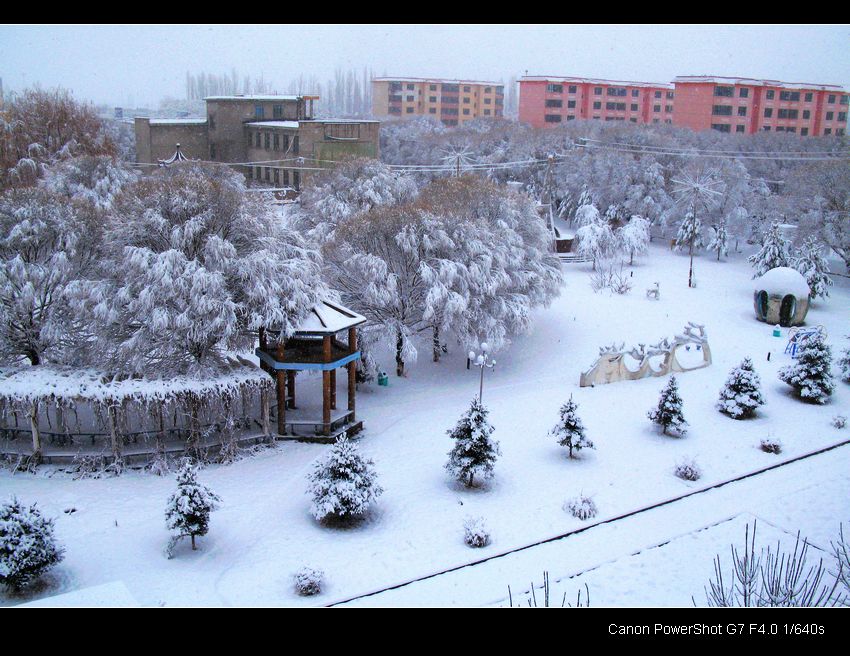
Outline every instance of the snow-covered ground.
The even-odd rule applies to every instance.
[[[112,479],[74,481],[61,474],[16,475],[0,472],[0,498],[13,493],[57,518],[56,533],[67,548],[66,559],[47,576],[36,597],[121,581],[141,605],[313,605],[329,603],[438,571],[581,527],[583,523],[562,510],[563,501],[580,493],[593,496],[602,520],[850,438],[850,427],[839,431],[830,424],[833,415],[850,411],[850,387],[843,382],[825,407],[800,403],[777,377],[779,367],[792,361],[784,352],[787,330],[780,339],[754,317],[750,268],[741,255],[720,264],[705,256],[695,258],[697,288],[687,288],[688,257],[670,253],[664,244],[652,244],[649,256],[635,263],[632,291],[624,297],[591,291],[588,264],[566,264],[566,287],[551,307],[537,311],[533,332],[497,355],[498,367],[487,371],[483,398],[503,454],[496,464],[496,478],[484,489],[466,490],[449,480],[443,467],[451,444],[446,434],[478,392],[478,369],[466,370],[464,348],[450,344],[451,354],[432,364],[426,349],[406,380],[391,376],[389,388],[374,386],[358,395],[358,415],[367,426],[360,443],[365,454],[375,460],[384,493],[368,520],[353,529],[334,529],[317,524],[309,513],[306,475],[328,446],[288,443],[228,466],[209,466],[199,477],[224,499],[196,553],[184,544],[170,561],[162,555],[167,539],[163,510],[175,480],[134,472]],[[807,530],[818,545],[837,536],[839,522],[850,520],[847,447],[776,471],[788,474],[754,477],[736,494],[730,486],[665,507],[663,514],[642,514],[626,520],[571,538],[570,551],[528,549],[515,569],[501,558],[493,576],[475,576],[459,585],[419,584],[405,588],[403,597],[371,597],[362,603],[424,605],[503,603],[508,584],[517,591],[549,569],[554,580],[600,566],[582,577],[556,583],[569,597],[587,580],[593,604],[690,604],[690,593],[701,601],[714,554],[741,539],[748,512],[767,519],[759,534],[773,540],[777,531]],[[646,417],[666,379],[656,378],[579,389],[579,373],[593,363],[601,345],[651,343],[681,332],[688,321],[705,324],[714,361],[708,368],[678,375],[689,431],[684,438],[662,436]],[[767,402],[755,419],[737,422],[715,411],[714,403],[731,367],[752,356]],[[835,357],[849,343],[850,279],[836,277],[830,300],[815,302],[806,323],[826,327]],[[557,420],[558,407],[572,394],[595,448],[572,462],[548,432]],[[327,583],[322,596],[300,599],[293,590],[292,576],[303,564],[325,570]],[[494,538],[490,546],[473,551],[463,543],[463,519],[468,515],[484,516]],[[689,484],[673,476],[673,466],[684,457],[694,458],[704,472],[701,480]],[[652,591],[631,576],[665,576],[660,561],[692,563],[674,570],[676,586],[655,579]],[[317,378],[299,378],[299,406],[320,403]],[[781,440],[784,452],[777,456],[760,451],[759,441],[768,436]],[[660,281],[661,300],[647,300],[643,291]],[[0,597],[0,604],[14,604],[31,598]],[[378,358],[391,371],[389,353]],[[484,579],[480,594],[470,593]],[[347,398],[341,381],[338,398]]]

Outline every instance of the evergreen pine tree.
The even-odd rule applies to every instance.
[[[725,221],[722,221],[714,226],[714,235],[707,248],[709,250],[717,253],[717,260],[728,255],[728,233]]]
[[[446,432],[456,441],[449,454],[449,461],[445,467],[456,479],[465,483],[467,487],[473,486],[475,475],[480,475],[484,480],[492,478],[495,460],[501,454],[498,442],[490,437],[494,429],[487,420],[488,412],[476,397],[469,409],[458,422],[454,429]]]
[[[690,210],[685,216],[678,230],[676,240],[677,250],[683,250],[687,248],[691,254],[695,252],[704,246],[704,239],[702,233],[702,224],[699,218]]]
[[[43,517],[35,504],[27,508],[14,497],[0,507],[0,582],[15,591],[19,591],[51,567],[63,559],[64,548],[58,545],[54,536],[54,521]]]
[[[820,404],[825,404],[835,388],[831,372],[831,348],[826,342],[822,332],[817,332],[803,342],[797,353],[796,363],[782,368],[779,372],[779,379],[792,386],[803,401],[809,401]]]
[[[759,406],[764,405],[765,401],[760,389],[761,385],[760,376],[754,371],[752,360],[748,357],[743,360],[741,364],[730,372],[724,387],[721,391],[719,400],[716,406],[719,411],[735,419],[742,419],[752,417]]]
[[[687,423],[684,418],[682,410],[683,401],[678,391],[678,385],[675,376],[671,375],[670,379],[661,393],[657,407],[649,411],[647,416],[655,423],[663,427],[663,434],[669,434],[668,431],[671,427],[682,435],[686,433],[685,427]]]
[[[850,383],[850,348],[847,348],[842,351],[841,357],[838,362],[840,370],[841,379],[845,382]]]
[[[829,296],[828,287],[833,285],[833,281],[829,276],[829,263],[822,253],[822,247],[814,236],[809,236],[802,245],[798,254],[792,261],[793,267],[806,278],[810,291],[810,297],[813,299],[818,297],[825,298]]]
[[[783,237],[778,223],[773,223],[764,237],[762,248],[756,253],[750,256],[748,260],[755,269],[753,280],[774,268],[779,267],[787,267],[791,265],[790,246],[789,241]]]
[[[585,434],[585,428],[581,420],[577,414],[577,405],[573,400],[571,396],[567,403],[561,406],[560,413],[560,422],[552,429],[551,434],[557,435],[559,445],[568,447],[569,451],[569,457],[572,458],[574,451],[578,452],[583,448],[595,448],[593,442],[588,439]]]
[[[190,536],[192,544],[192,550],[196,549],[195,537],[207,535],[208,530],[210,513],[217,508],[221,498],[197,480],[197,468],[189,459],[185,459],[182,464],[177,474],[178,489],[171,495],[168,501],[165,514],[167,527],[174,533],[169,549],[181,537]]]
[[[338,519],[349,518],[364,514],[370,505],[384,490],[376,483],[377,477],[373,461],[362,456],[356,444],[351,442],[344,433],[336,441],[327,456],[317,462],[308,478],[310,483],[309,490],[313,498],[311,512],[318,521],[331,517]]]

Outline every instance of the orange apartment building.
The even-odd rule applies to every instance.
[[[658,123],[671,123],[673,119],[674,89],[673,84],[620,81],[572,77],[524,76],[519,80],[520,89],[519,102],[519,120],[535,127],[554,127],[567,121],[592,119],[608,121],[622,121],[641,124]]]
[[[406,118],[417,116],[429,116],[440,120],[445,126],[456,126],[472,119],[504,117],[504,86],[495,82],[418,78],[398,78],[382,77],[372,79],[373,117]]]
[[[624,121],[641,124],[666,123],[697,130],[713,129],[727,133],[750,134],[761,131],[788,132],[806,136],[845,135],[847,126],[848,94],[841,86],[710,76],[679,76],[670,84],[614,81],[588,78],[566,77],[525,76],[520,79],[519,120],[535,127],[553,127],[570,120],[585,119]]]
[[[679,76],[674,79],[676,94],[676,108],[673,124],[697,130],[715,129],[724,132],[750,134],[761,131],[788,132],[806,136],[846,135],[849,96],[841,86],[803,83],[789,83],[773,80],[703,76]]]

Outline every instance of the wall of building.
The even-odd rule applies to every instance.
[[[504,86],[491,82],[454,81],[433,79],[407,78],[373,79],[373,115],[377,117],[404,118],[427,116],[440,120],[448,126],[457,125],[478,118],[499,118],[504,116]]]
[[[138,162],[151,163],[170,158],[175,152],[178,142],[183,154],[190,159],[207,159],[209,148],[208,134],[206,123],[195,121],[183,121],[177,120],[166,122],[162,120],[143,118],[136,118],[134,122],[136,139],[136,157]]]

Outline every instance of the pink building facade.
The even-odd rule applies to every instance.
[[[672,84],[616,81],[588,78],[536,76],[525,76],[520,79],[519,120],[537,128],[555,127],[571,120],[623,121],[640,124],[665,123],[697,130],[714,129],[726,133],[749,134],[762,131],[786,132],[806,136],[846,135],[849,95],[841,86],[708,76],[682,76],[675,78]]]
[[[607,121],[621,121],[641,124],[660,123],[671,123],[673,119],[674,89],[673,84],[635,82],[569,77],[525,76],[520,79],[519,120],[535,127],[553,127],[571,120],[593,119]]]
[[[701,76],[681,76],[674,79],[677,104],[673,124],[697,130],[715,129],[723,132],[747,134],[763,131],[788,132],[806,136],[846,135],[849,95],[840,86],[802,83],[789,83],[772,80]]]

